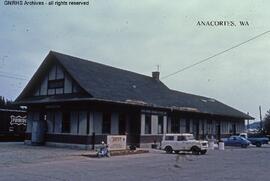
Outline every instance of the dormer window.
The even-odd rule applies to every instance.
[[[54,80],[48,80],[48,95],[63,94],[64,92],[64,79],[58,79]]]
[[[48,83],[48,89],[53,89],[64,88],[64,79],[59,79],[57,80],[49,80]]]

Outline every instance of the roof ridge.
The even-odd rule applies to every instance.
[[[114,67],[110,65],[105,64],[91,60],[78,57],[66,54],[60,53],[61,52],[52,51],[52,50],[48,53],[52,53],[52,54],[57,56],[57,54],[61,56],[65,56],[73,58],[77,60],[78,61],[82,61],[89,62],[103,66],[105,66],[109,68],[116,69],[114,70],[119,70],[127,72],[138,75],[143,76],[150,79],[154,79],[151,76],[143,74],[128,70],[122,68]]]
[[[203,96],[195,94],[189,93],[184,92],[172,89],[169,90],[177,93],[181,93],[184,94],[198,97],[203,98],[211,99],[216,100],[215,98]]]

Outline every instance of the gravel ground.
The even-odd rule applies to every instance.
[[[45,147],[40,147],[26,146],[21,143],[0,143],[0,180],[10,181],[11,180],[66,180],[76,181],[83,180],[96,180],[100,181],[105,180],[135,181],[154,180],[172,180],[191,181],[195,180],[202,181],[224,181],[230,180],[237,181],[249,181],[253,180],[260,181],[265,181],[270,180],[269,174],[270,164],[270,146],[268,145],[258,148],[252,146],[246,149],[236,148],[227,148],[223,151],[215,150],[209,150],[206,155],[196,156],[188,154],[184,155],[166,154],[163,151],[153,150],[149,153],[144,154],[121,156],[117,156],[109,158],[101,158],[101,159],[79,156],[86,151]]]

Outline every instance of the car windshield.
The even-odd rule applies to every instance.
[[[240,136],[239,138],[242,140],[247,140],[245,138]]]
[[[186,138],[186,140],[194,140],[194,136],[192,135],[187,135]]]

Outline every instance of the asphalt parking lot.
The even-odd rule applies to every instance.
[[[21,143],[0,143],[0,180],[10,181],[11,180],[68,180],[72,181],[87,180],[137,180],[143,181],[146,180],[179,180],[184,181],[197,180],[202,181],[207,180],[220,181],[231,180],[236,181],[241,180],[249,181],[253,180],[260,181],[269,180],[270,158],[270,144],[260,148],[252,147],[247,149],[235,148],[227,148],[223,151],[215,150],[210,150],[206,155],[196,156],[188,154],[184,155],[166,154],[163,151],[155,150],[150,151],[150,153],[134,155],[118,156],[107,158],[91,158],[79,156],[87,151],[55,148],[26,146]]]

